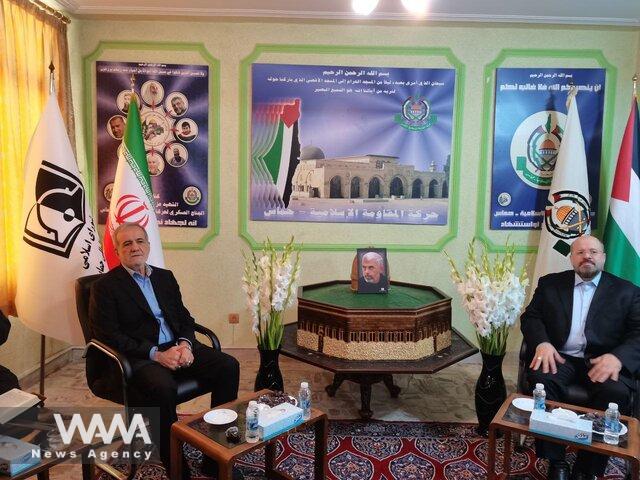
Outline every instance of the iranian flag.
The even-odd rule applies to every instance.
[[[569,258],[570,246],[579,236],[590,233],[590,200],[584,137],[582,132],[575,89],[568,97],[568,111],[564,133],[559,149],[545,209],[544,223],[541,232],[532,285],[534,291],[539,278],[547,274],[567,270],[572,268]]]
[[[637,100],[634,94],[629,117],[622,140],[612,189],[609,213],[605,227],[604,242],[607,253],[605,267],[607,271],[630,281],[640,286],[640,123]]]
[[[145,229],[148,235],[150,243],[150,251],[148,263],[154,266],[164,267],[164,261],[157,220],[155,212],[155,205],[148,168],[136,95],[132,94],[123,141],[118,151],[118,162],[110,206],[106,224],[104,247],[105,258],[110,269],[120,264],[112,237],[114,231],[121,223],[137,223]]]
[[[75,282],[78,277],[101,273],[106,270],[99,238],[91,213],[89,202],[54,92],[52,92],[31,140],[26,158],[22,210],[23,229],[21,233],[18,262],[16,307],[19,319],[28,327],[46,336],[77,345],[86,343],[77,316],[75,296]]]

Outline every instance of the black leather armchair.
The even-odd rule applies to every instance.
[[[523,340],[519,355],[519,363],[517,385],[517,392],[526,395],[531,395],[535,386],[530,384],[526,374],[528,367],[527,346],[524,340]],[[586,388],[578,384],[572,384],[567,389],[567,396],[566,403],[582,406],[588,406],[589,397]],[[630,415],[636,418],[640,419],[640,372],[636,372],[634,376],[634,385],[635,391],[631,391],[631,410]],[[631,469],[627,467],[627,472],[626,479],[631,479]]]
[[[99,397],[119,404],[124,405],[128,423],[129,406],[127,396],[127,386],[132,376],[132,371],[130,363],[124,355],[107,345],[95,339],[89,319],[89,304],[92,284],[100,278],[101,274],[77,278],[75,287],[77,312],[86,343],[85,351],[87,384],[92,393]],[[178,404],[190,400],[208,392],[207,387],[194,379],[187,379],[179,382],[177,394]],[[194,327],[195,331],[207,337],[212,347],[217,350],[221,350],[219,339],[212,330],[196,323]],[[104,373],[113,371],[114,365],[121,373],[120,383],[113,385],[112,376]],[[98,466],[114,476],[119,476],[107,465]],[[133,478],[136,467],[132,467],[127,478]]]

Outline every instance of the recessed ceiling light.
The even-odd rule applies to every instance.
[[[414,14],[421,15],[425,14],[427,10],[427,0],[402,0],[402,3],[406,9],[410,12]]]
[[[361,15],[369,15],[375,9],[377,5],[379,0],[352,0],[352,7],[355,12]]]

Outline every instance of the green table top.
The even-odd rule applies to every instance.
[[[446,298],[433,290],[402,285],[391,284],[387,294],[359,294],[352,292],[348,283],[337,283],[316,287],[303,287],[303,293],[299,298],[344,308],[365,309],[412,309],[421,308]]]

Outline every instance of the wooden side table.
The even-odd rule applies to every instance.
[[[603,442],[601,435],[595,434],[591,445],[584,445],[553,437],[529,431],[529,419],[530,413],[518,409],[512,405],[513,399],[520,397],[531,398],[520,394],[511,394],[505,401],[489,426],[488,463],[488,480],[505,479],[509,477],[514,434],[528,435],[563,445],[572,445],[577,448],[593,452],[626,459],[630,462],[634,479],[640,479],[640,422],[632,417],[622,416],[620,420],[628,426],[628,434],[621,439],[619,445],[610,445]],[[503,470],[501,474],[496,474],[496,434],[498,430],[504,432],[504,447]],[[579,414],[592,412],[596,410],[547,400],[547,405],[551,407],[560,407],[574,411]],[[604,412],[598,411],[597,412],[604,416]]]
[[[271,479],[294,480],[282,473],[275,470],[276,450],[276,442],[279,437],[286,435],[305,427],[313,425],[315,435],[315,455],[314,478],[318,480],[325,480],[328,426],[326,414],[312,407],[311,418],[300,425],[266,441],[259,441],[255,443],[248,443],[244,442],[245,430],[245,415],[249,401],[257,399],[260,395],[270,393],[269,389],[247,394],[232,402],[216,407],[230,409],[238,412],[238,418],[232,423],[220,426],[207,424],[202,418],[207,411],[188,417],[173,424],[171,430],[171,479],[178,480],[182,478],[182,445],[187,443],[200,450],[218,463],[218,479],[223,480],[232,480],[232,470],[234,461],[239,457],[264,445],[265,449],[265,464],[266,476]],[[237,426],[240,433],[241,443],[235,444],[226,441],[225,430],[231,426]]]

